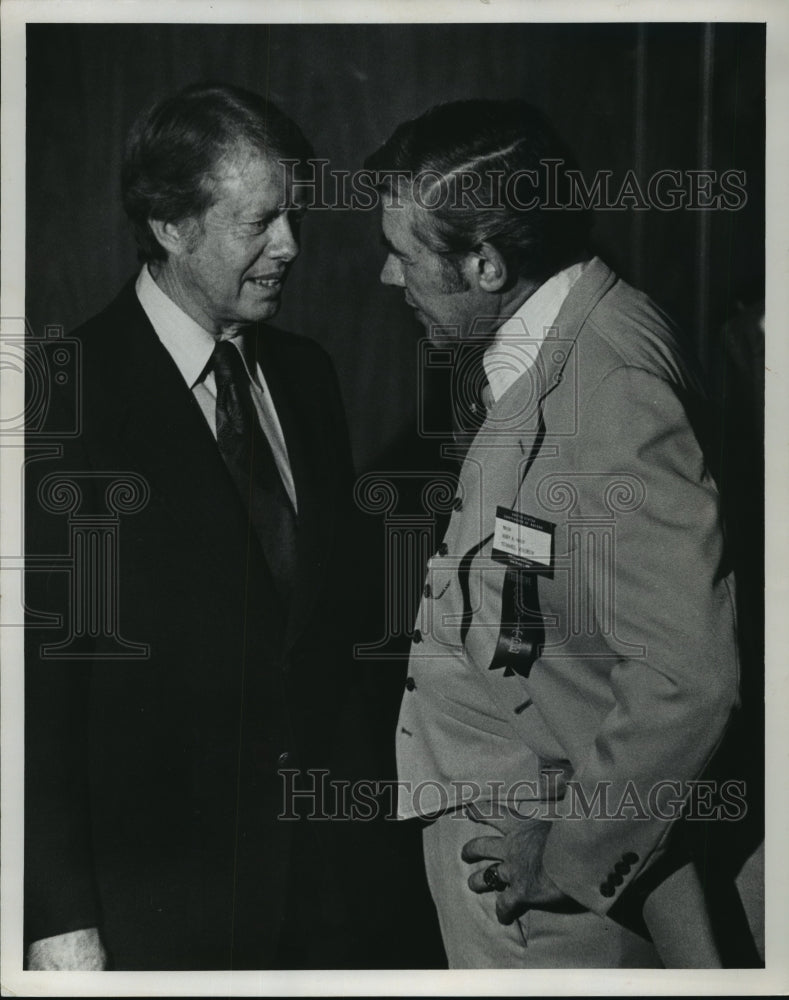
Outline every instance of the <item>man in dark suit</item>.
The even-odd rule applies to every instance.
[[[313,155],[299,128],[273,105],[237,87],[197,85],[155,106],[132,129],[123,164],[123,198],[145,264],[110,306],[76,331],[81,353],[81,431],[27,465],[27,555],[25,923],[29,969],[230,969],[355,964],[333,950],[342,934],[343,904],[338,886],[326,884],[336,867],[322,824],[277,819],[296,808],[283,797],[282,769],[330,768],[348,671],[342,669],[340,551],[353,477],[342,405],[332,364],[315,342],[270,327],[291,264],[298,253],[299,200],[293,161],[304,163]],[[47,419],[56,434],[65,401],[55,387]]]
[[[541,114],[523,102],[470,101],[441,106],[402,126],[368,162],[384,188],[382,230],[388,253],[380,280],[400,289],[442,354],[455,350],[455,456],[462,461],[457,492],[445,537],[431,560],[415,627],[397,734],[401,818],[428,817],[423,834],[426,869],[451,967],[610,967],[719,964],[719,958],[698,876],[678,842],[679,817],[722,738],[737,700],[738,670],[732,576],[724,548],[718,492],[707,460],[703,390],[690,358],[661,310],[587,251],[588,218],[572,200],[570,155]]]

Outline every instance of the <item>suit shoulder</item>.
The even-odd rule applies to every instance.
[[[134,291],[135,279],[131,279],[120,291],[117,296],[102,309],[72,330],[70,336],[77,338],[85,347],[95,351],[104,348],[112,348],[129,328],[148,321]]]
[[[611,288],[600,300],[587,318],[579,335],[579,345],[587,355],[595,354],[603,374],[621,367],[638,368],[666,381],[683,385],[699,383],[699,374],[695,360],[673,320],[644,293],[618,278]]]
[[[261,338],[261,344],[263,351],[272,354],[282,361],[294,365],[306,365],[334,369],[334,365],[330,356],[323,346],[310,337],[277,327],[266,324],[261,324],[256,335]]]
[[[281,350],[300,351],[322,355],[328,358],[328,354],[322,346],[311,337],[272,325],[260,323],[258,331],[258,335],[266,338],[267,342],[278,346]]]

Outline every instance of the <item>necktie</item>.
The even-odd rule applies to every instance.
[[[452,432],[456,446],[462,450],[461,462],[486,416],[488,407],[492,398],[483,363],[483,356],[490,341],[486,339],[474,339],[460,342],[456,347],[453,369],[452,390]]]
[[[261,428],[252,398],[249,378],[238,350],[230,341],[219,341],[215,346],[211,361],[216,381],[216,422],[217,440],[222,456],[249,514],[251,524],[260,542],[276,584],[286,602],[290,598],[295,575],[296,553],[296,515],[281,478],[269,443]]]

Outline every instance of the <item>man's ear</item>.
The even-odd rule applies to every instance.
[[[148,224],[157,241],[169,255],[179,256],[189,251],[192,245],[192,227],[189,219],[176,222],[169,222],[153,219],[148,219]]]
[[[469,254],[474,278],[480,289],[484,291],[494,293],[499,291],[506,285],[508,277],[508,268],[504,258],[497,248],[490,243],[484,242]]]

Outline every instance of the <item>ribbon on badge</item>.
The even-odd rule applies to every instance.
[[[501,624],[495,651],[488,669],[493,670],[503,669],[505,676],[519,675],[528,677],[535,661],[540,657],[545,638],[544,623],[540,608],[538,586],[538,576],[554,577],[554,524],[507,508],[497,507],[492,553],[492,558],[507,566],[502,592]]]

